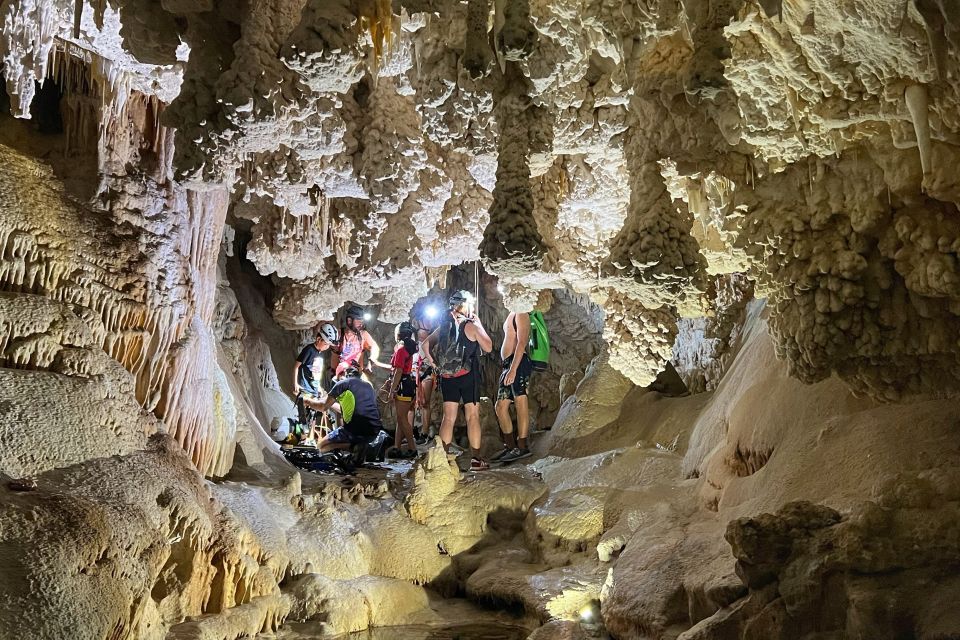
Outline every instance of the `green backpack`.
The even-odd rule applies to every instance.
[[[549,358],[550,354],[550,341],[546,323],[542,313],[538,311],[534,311],[529,314],[530,324],[530,335],[528,351],[530,357],[534,371],[544,371],[548,369]]]

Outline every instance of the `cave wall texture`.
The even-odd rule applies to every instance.
[[[540,638],[578,637],[580,608],[599,601],[604,625],[615,638],[947,639],[960,637],[960,528],[956,398],[960,370],[960,2],[941,0],[0,0],[0,472],[0,638],[234,638],[313,618],[331,633],[438,619],[424,588],[524,610]],[[377,481],[348,488],[293,471],[268,437],[291,413],[289,370],[305,336],[349,301],[375,308],[383,331],[447,287],[480,288],[482,319],[497,337],[508,310],[529,310],[547,298],[554,345],[551,368],[533,382],[534,414],[536,463],[470,480],[435,449],[417,463],[402,486]],[[670,362],[692,394],[675,398],[647,389]]]

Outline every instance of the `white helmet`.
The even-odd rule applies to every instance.
[[[323,323],[320,327],[317,333],[317,337],[320,337],[328,343],[335,346],[339,340],[339,332],[336,327],[329,323]]]

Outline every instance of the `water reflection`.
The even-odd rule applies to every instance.
[[[528,637],[530,631],[524,627],[499,624],[486,623],[482,624],[469,624],[440,627],[429,625],[418,625],[398,627],[382,627],[333,637],[337,640],[523,640]],[[307,624],[291,624],[285,626],[278,636],[278,640],[312,640],[320,638],[332,640],[330,636],[321,636],[315,625]]]

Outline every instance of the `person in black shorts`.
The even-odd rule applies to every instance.
[[[504,324],[504,341],[501,347],[502,369],[495,408],[504,443],[504,449],[490,460],[494,462],[508,463],[531,455],[528,445],[529,422],[529,408],[527,394],[528,383],[533,370],[533,364],[526,350],[530,333],[530,323],[529,314],[510,312]],[[515,406],[517,418],[517,431],[515,435],[510,412],[511,403]]]
[[[481,429],[479,414],[479,354],[492,350],[492,341],[473,310],[473,300],[469,292],[458,291],[449,298],[449,318],[425,341],[427,362],[438,370],[440,377],[440,387],[443,399],[443,415],[440,431],[440,435],[445,448],[449,448],[460,403],[464,405],[469,443],[472,455],[470,469],[476,471],[488,469],[490,465],[480,457]]]
[[[418,346],[414,338],[414,329],[410,322],[402,322],[395,328],[395,338],[397,342],[391,362],[393,373],[391,387],[394,391],[394,400],[397,419],[397,427],[394,440],[395,458],[411,458],[417,455],[416,443],[410,418],[410,411],[416,396],[417,385],[413,375],[413,362]]]
[[[322,439],[318,445],[321,452],[352,447],[352,445],[370,442],[380,431],[383,427],[376,399],[376,393],[372,385],[361,378],[361,371],[354,367],[348,367],[344,374],[344,378],[335,384],[319,404],[322,411],[332,408],[341,415],[344,423]]]

